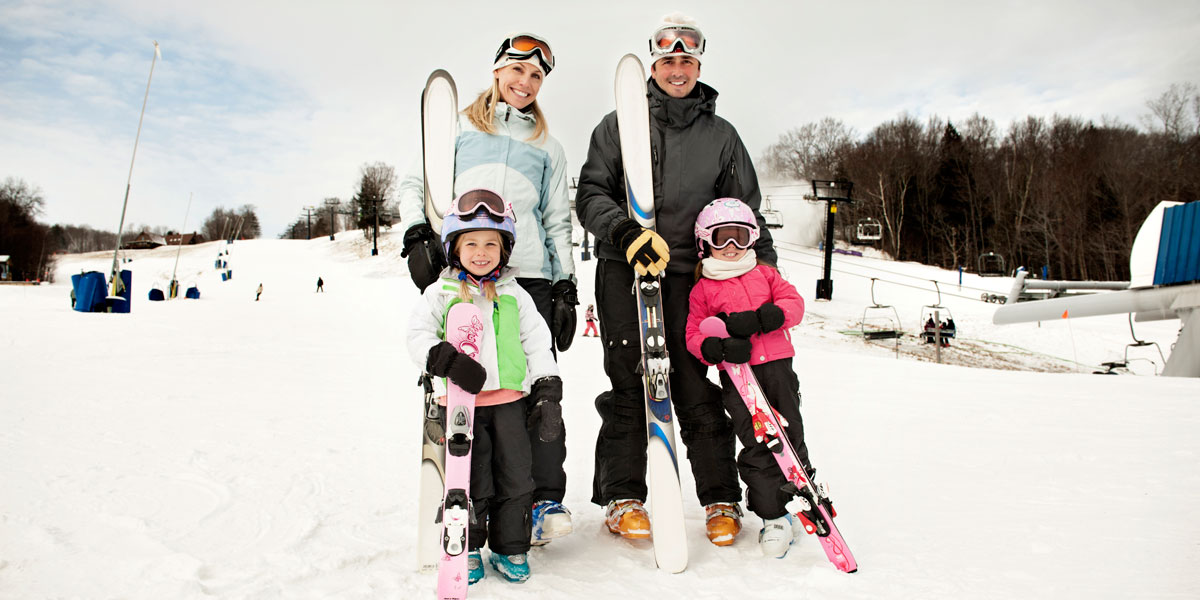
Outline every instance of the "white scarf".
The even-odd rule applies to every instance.
[[[707,279],[724,280],[739,277],[752,270],[758,265],[755,251],[751,247],[738,261],[724,261],[711,256],[701,259],[702,271],[702,276]]]

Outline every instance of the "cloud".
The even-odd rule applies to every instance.
[[[267,235],[278,234],[309,205],[331,196],[350,198],[362,164],[381,160],[404,172],[419,153],[419,93],[430,70],[444,67],[455,76],[463,106],[488,84],[495,47],[506,32],[535,31],[550,39],[560,62],[539,96],[553,133],[564,146],[573,173],[584,160],[591,130],[612,107],[612,69],[624,52],[646,57],[646,38],[667,9],[629,0],[615,0],[600,6],[536,0],[519,11],[476,0],[413,6],[392,2],[301,3],[280,1],[147,2],[143,0],[14,2],[0,6],[0,66],[6,75],[0,98],[0,165],[47,192],[47,219],[115,229],[155,39],[162,43],[163,57],[156,66],[134,170],[130,206],[134,221],[176,227],[190,192],[195,192],[194,216],[219,206],[256,205]],[[865,133],[902,113],[959,120],[978,112],[1002,127],[1027,115],[1072,115],[1095,120],[1109,114],[1135,125],[1146,103],[1173,82],[1200,81],[1200,3],[1161,0],[974,3],[930,0],[835,3],[748,1],[735,8],[725,2],[698,0],[684,7],[709,37],[701,78],[721,91],[717,112],[735,124],[754,156],[789,129],[831,115]]]

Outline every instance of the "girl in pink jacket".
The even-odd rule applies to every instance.
[[[722,198],[707,205],[699,214],[695,230],[701,261],[697,268],[697,282],[690,295],[690,310],[687,321],[686,340],[689,351],[707,364],[749,363],[768,401],[786,421],[785,431],[811,479],[813,473],[804,439],[797,377],[791,366],[794,351],[788,329],[799,324],[804,314],[804,301],[795,288],[772,267],[757,260],[753,246],[759,236],[758,221],[752,209],[738,199]],[[780,558],[785,555],[793,539],[792,517],[784,506],[792,498],[780,489],[787,482],[766,445],[756,440],[751,415],[728,376],[722,371],[723,400],[743,447],[738,459],[739,474],[747,487],[747,507],[762,519],[765,525],[760,533],[760,547],[765,555]],[[701,320],[718,315],[726,322],[729,338],[705,337],[698,331]]]

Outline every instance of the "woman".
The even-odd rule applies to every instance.
[[[455,195],[478,187],[494,190],[512,205],[516,218],[516,243],[510,263],[519,269],[518,283],[530,294],[551,331],[557,350],[566,351],[573,340],[576,324],[575,307],[578,303],[571,249],[571,226],[565,155],[560,144],[551,135],[536,98],[545,79],[554,67],[554,56],[548,43],[533,34],[516,34],[503,39],[495,55],[491,84],[460,114],[455,161]],[[567,479],[563,467],[566,452],[565,435],[540,436],[538,432],[562,430],[561,406],[556,402],[529,403],[528,428],[533,454],[534,497],[532,543],[538,545],[571,532],[570,513],[562,504]],[[436,279],[445,263],[444,256],[424,250],[440,247],[440,234],[431,229],[424,214],[423,168],[419,160],[399,185],[401,218],[407,225],[402,256],[407,256],[412,279],[422,291]]]

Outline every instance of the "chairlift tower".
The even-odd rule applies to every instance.
[[[834,246],[835,228],[835,220],[838,202],[852,203],[851,194],[853,183],[845,180],[812,180],[813,197],[817,200],[827,202],[827,212],[826,231],[824,247],[824,265],[823,278],[818,280],[816,288],[816,300],[831,300],[833,287],[831,276],[832,255]]]

